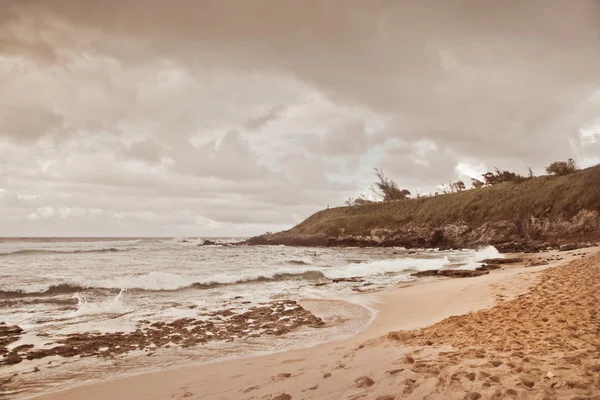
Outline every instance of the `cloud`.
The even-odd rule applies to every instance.
[[[342,2],[260,0],[238,3],[234,11],[226,2],[211,0],[130,0],[125,7],[122,1],[4,0],[0,17],[0,173],[0,188],[6,207],[0,218],[0,234],[100,233],[104,234],[255,233],[287,226],[328,204],[335,205],[365,188],[372,180],[372,167],[381,167],[408,190],[428,191],[443,182],[460,178],[465,170],[498,167],[524,173],[529,165],[539,172],[551,161],[575,156],[583,166],[597,162],[598,136],[587,133],[600,119],[600,4],[596,1],[527,0],[511,3],[479,0],[368,2],[350,0]]]

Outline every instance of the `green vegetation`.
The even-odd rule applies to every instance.
[[[600,212],[600,165],[564,175],[545,176],[526,178],[458,192],[436,196],[335,208],[318,212],[290,230],[293,234],[331,234],[342,231],[348,234],[368,234],[372,228],[395,229],[401,224],[426,224],[434,226],[463,221],[472,226],[479,226],[487,222],[508,221],[519,221],[533,216],[572,217],[582,210],[595,210]],[[507,178],[512,177],[500,172],[499,176]]]

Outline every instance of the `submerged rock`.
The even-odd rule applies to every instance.
[[[431,270],[421,271],[411,274],[411,276],[419,277],[432,276],[437,276],[457,278],[475,277],[483,275],[489,274],[489,270],[463,270],[458,269],[454,270]]]
[[[500,258],[486,259],[482,261],[480,261],[484,264],[510,264],[523,262],[523,258],[520,258],[517,257],[513,258]]]

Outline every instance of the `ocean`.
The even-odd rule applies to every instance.
[[[366,293],[375,293],[413,282],[412,272],[423,270],[449,268],[476,268],[480,260],[499,256],[494,248],[461,251],[409,250],[401,248],[302,248],[278,246],[230,246],[243,238],[52,238],[30,239],[0,238],[0,324],[0,328],[17,326],[22,330],[0,355],[0,393],[7,398],[19,398],[121,375],[305,347],[350,336],[364,328],[375,315]],[[86,354],[55,354],[50,350],[70,336],[73,342],[84,340],[91,350]],[[24,345],[21,361],[7,364],[8,351]],[[218,245],[201,246],[205,239],[216,240]],[[143,332],[153,332],[153,339],[139,339]],[[45,351],[27,359],[26,355],[37,349]],[[113,342],[97,344],[110,334]],[[312,314],[322,320],[317,325]],[[137,330],[139,336],[127,336]]]

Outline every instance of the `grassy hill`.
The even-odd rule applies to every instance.
[[[573,217],[583,210],[600,212],[600,165],[563,176],[542,176],[533,178],[521,183],[505,183],[487,187],[432,197],[410,199],[396,202],[337,208],[319,211],[287,232],[297,234],[330,234],[343,230],[344,234],[355,235],[367,234],[373,229],[395,229],[399,226],[411,223],[435,227],[462,221],[474,227],[490,222],[505,221],[517,221],[531,216],[568,219]]]

